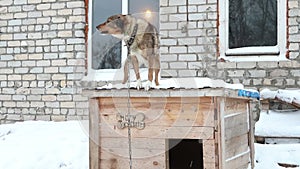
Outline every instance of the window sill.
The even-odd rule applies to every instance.
[[[93,70],[89,71],[87,75],[83,77],[82,81],[102,82],[104,82],[122,81],[124,74],[123,72],[123,67],[122,69],[102,70]],[[148,69],[146,68],[140,68],[140,75],[142,80],[147,79],[148,75]],[[131,81],[135,81],[136,79],[136,77],[133,69],[130,69],[130,77]]]
[[[254,55],[246,55],[242,54],[238,55],[226,55],[224,54],[220,56],[220,59],[223,60],[231,62],[255,62],[272,61],[288,61],[290,60],[286,58],[285,54],[273,55],[269,54],[261,55],[258,54]]]

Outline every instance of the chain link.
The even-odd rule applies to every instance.
[[[131,113],[130,112],[130,100],[131,96],[130,91],[130,64],[131,62],[130,47],[132,45],[128,44],[127,45],[127,51],[128,49],[127,53],[128,65],[127,63],[128,69],[128,73],[127,88],[128,92],[127,109],[128,109],[127,112],[128,117],[129,117]],[[132,169],[132,146],[131,142],[132,144],[131,135],[131,127],[129,124],[128,129],[128,140],[129,156],[129,168]]]

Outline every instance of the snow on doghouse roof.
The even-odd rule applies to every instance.
[[[233,84],[225,83],[223,80],[206,78],[169,78],[167,79],[162,79],[159,81],[160,85],[158,86],[153,85],[151,86],[155,89],[192,89],[211,88],[217,88],[238,89],[242,89],[245,87],[241,84]],[[128,87],[128,86],[129,85],[120,83],[112,84],[114,83],[109,83],[105,85],[97,88],[98,89],[124,89]],[[135,88],[136,85],[136,81],[130,83],[130,88]]]

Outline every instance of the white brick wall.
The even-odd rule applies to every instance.
[[[73,82],[74,79],[79,80],[84,74],[76,74],[77,79],[73,77],[74,69],[80,69],[84,71],[85,63],[84,56],[80,59],[76,59],[78,55],[85,54],[85,37],[84,33],[85,19],[85,5],[83,0],[67,0],[63,1],[53,0],[6,0],[1,2],[0,13],[1,17],[0,26],[1,24],[0,47],[1,54],[0,61],[0,77],[1,81],[0,85],[0,115],[5,118],[0,119],[0,123],[21,120],[58,120],[77,119],[87,118],[88,111],[86,105],[77,110],[76,105],[81,106],[87,102],[87,98],[83,97],[77,92],[76,87]]]
[[[244,85],[259,88],[265,87],[278,88],[299,88],[299,83],[300,55],[300,4],[298,0],[288,0],[288,44],[289,55],[290,61],[272,62],[226,62],[218,61],[218,0],[188,0],[188,5],[186,6],[186,1],[172,0],[160,0],[161,8],[160,12],[161,26],[161,47],[162,77],[184,77],[188,76],[192,77],[205,75],[209,77],[218,78],[222,78],[228,82],[233,82],[243,83]]]

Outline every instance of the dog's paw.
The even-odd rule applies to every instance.
[[[142,84],[141,79],[138,79],[137,82],[136,87],[138,91],[141,87],[142,89]]]
[[[152,84],[152,82],[148,80],[147,81],[144,88],[145,90],[146,91],[147,91],[151,88]]]

